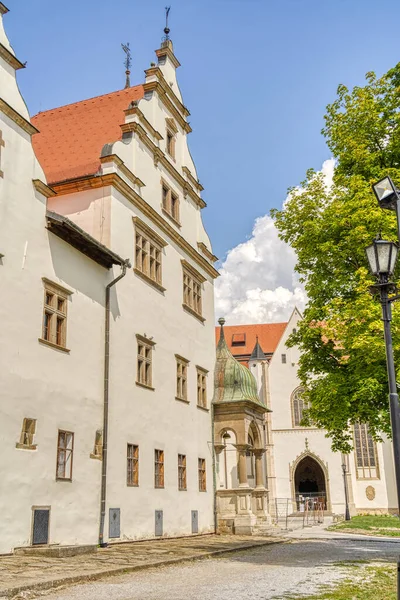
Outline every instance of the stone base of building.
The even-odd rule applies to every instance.
[[[267,497],[268,491],[264,488],[238,488],[229,490],[221,490],[217,491],[217,528],[219,533],[227,533],[239,535],[266,535],[272,529],[270,516],[267,509]]]

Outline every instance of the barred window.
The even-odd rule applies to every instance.
[[[186,466],[186,456],[184,455],[178,454],[178,488],[181,492],[187,490]]]
[[[70,292],[47,280],[44,280],[44,305],[42,331],[42,335],[41,340],[65,349],[66,344],[67,309],[68,299]]]
[[[131,444],[127,444],[127,486],[139,486],[139,446]]]
[[[292,410],[292,421],[294,427],[300,427],[302,422],[303,416],[304,411],[308,410],[310,406],[308,402],[301,397],[305,389],[301,388],[297,388],[293,393],[291,398]]]
[[[197,405],[203,408],[207,408],[207,371],[201,367],[197,367]]]
[[[73,447],[74,443],[74,433],[66,431],[59,430],[58,434],[57,457],[57,462],[56,479],[61,480],[72,480]]]
[[[354,426],[354,439],[355,457],[358,479],[373,479],[380,478],[379,471],[379,467],[377,455],[376,444],[371,435],[367,424],[355,423]]]
[[[187,401],[187,379],[188,361],[182,357],[176,355],[177,367],[177,371],[176,384],[177,382],[176,396],[178,399]]]
[[[155,488],[164,488],[164,451],[156,449],[155,452]]]
[[[147,387],[152,387],[152,354],[154,343],[146,338],[137,334],[138,345],[137,358],[137,384]]]
[[[198,469],[199,491],[201,492],[205,492],[206,490],[206,463],[205,459],[199,457],[198,462]]]

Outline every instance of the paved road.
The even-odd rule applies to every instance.
[[[376,542],[368,540],[332,539],[328,540],[296,540],[291,543],[263,547],[222,557],[144,571],[133,574],[117,577],[90,584],[81,585],[46,595],[47,600],[170,600],[258,600],[279,599],[285,594],[292,593],[303,594],[317,592],[320,584],[328,584],[346,576],[346,570],[333,564],[341,561],[367,560],[395,562],[400,551],[400,541]]]

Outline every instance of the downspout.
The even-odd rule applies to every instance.
[[[112,287],[121,279],[126,275],[127,268],[131,266],[130,261],[127,260],[121,265],[122,269],[121,274],[113,280],[106,286],[105,307],[105,341],[104,364],[104,390],[103,413],[103,440],[102,463],[101,493],[100,510],[99,543],[100,547],[104,547],[108,544],[104,542],[104,528],[106,508],[107,462],[108,436],[109,400],[109,374],[110,352],[110,292]]]
[[[212,430],[212,458],[213,480],[213,499],[214,521],[214,533],[217,533],[217,500],[216,493],[217,489],[216,480],[216,462],[215,457],[214,434],[214,405],[215,404],[211,403],[211,408]]]

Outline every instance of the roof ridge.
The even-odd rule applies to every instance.
[[[41,111],[32,116],[32,120],[33,119],[48,112],[60,110],[65,108],[69,106],[75,105],[93,100],[106,96],[111,96],[120,92],[124,92],[142,87],[143,87],[143,84],[137,84],[128,88],[116,90],[115,91],[103,94],[100,94],[96,96],[80,100],[56,107],[51,108],[43,111]]]
[[[276,322],[262,323],[242,324],[235,324],[224,326],[227,327],[259,327],[265,325],[285,325],[290,321],[283,321],[281,322]]]

